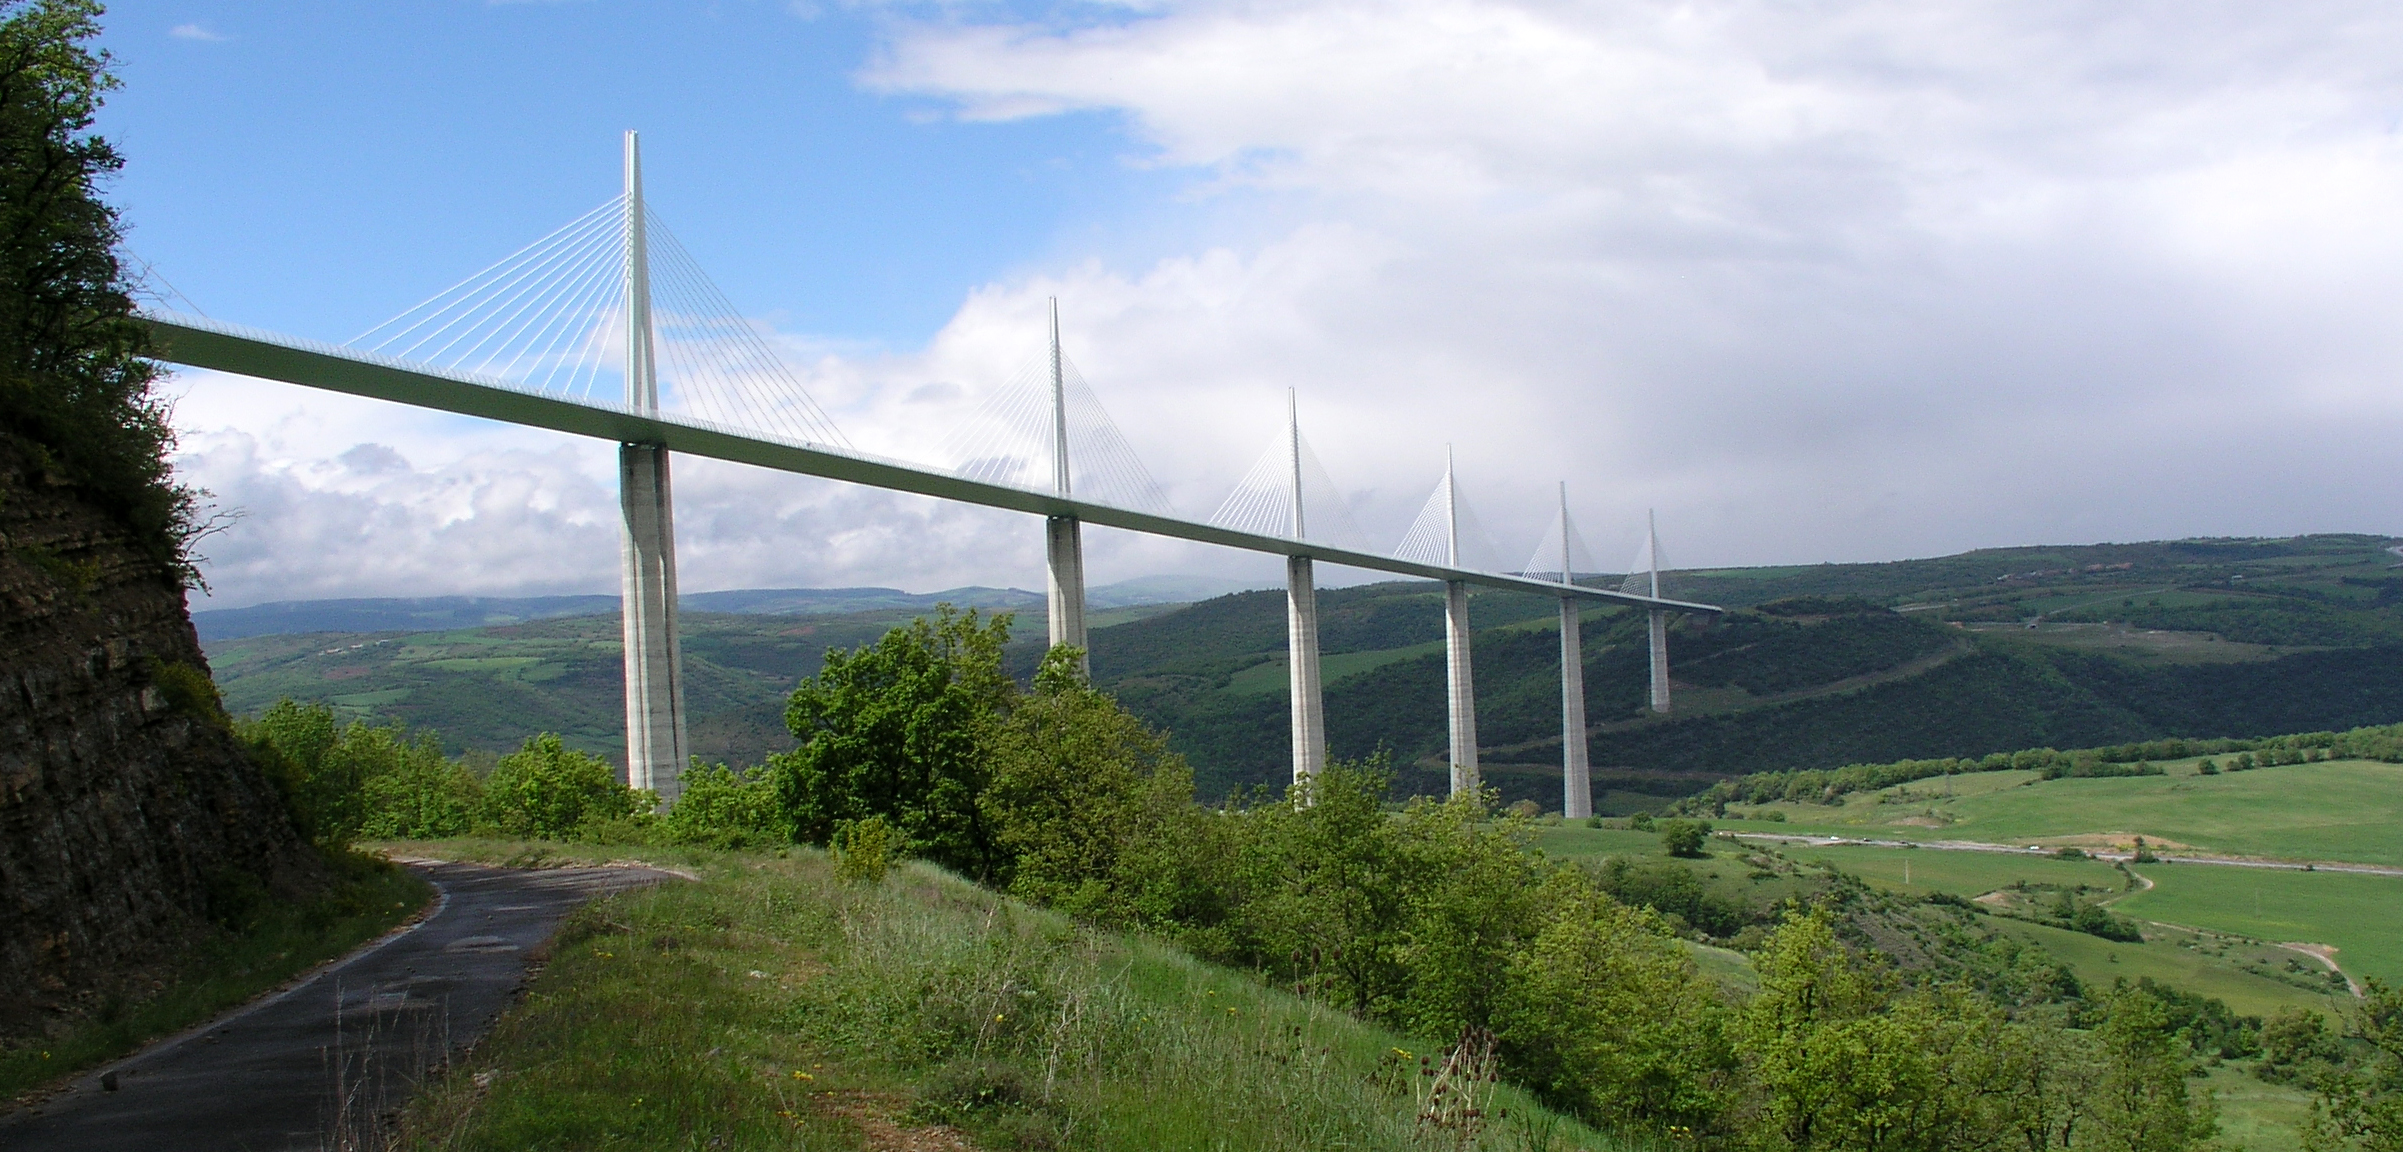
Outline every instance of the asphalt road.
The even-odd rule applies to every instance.
[[[412,866],[440,889],[438,909],[415,927],[372,944],[302,983],[86,1076],[44,1103],[0,1119],[0,1148],[16,1152],[116,1151],[265,1152],[377,1145],[359,1138],[405,1100],[420,1078],[481,1037],[523,984],[531,952],[550,937],[569,910],[596,896],[657,882],[667,874],[636,868],[516,869],[437,862]]]

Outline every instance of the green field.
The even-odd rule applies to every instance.
[[[2184,945],[2190,942],[2191,934],[2151,930],[2144,944],[2120,943],[2065,929],[1996,917],[1992,922],[1996,927],[2042,945],[2090,987],[2107,987],[2120,978],[2133,982],[2146,976],[2166,985],[2225,1001],[2236,1014],[2267,1016],[2282,1007],[2293,1006],[2333,1013],[2343,1010],[2348,1000],[2242,970],[2233,963]]]
[[[1875,793],[1854,795],[1841,805],[1774,805],[1790,822],[1728,821],[1725,827],[1763,831],[2035,843],[2120,833],[2215,854],[2403,866],[2403,765],[2338,760],[2200,777],[2184,764],[2164,776],[2039,781],[2029,772],[1982,773],[1920,781]]]
[[[2197,865],[2169,865],[2138,868],[2156,887],[2125,898],[2115,906],[2127,915],[2251,936],[2270,941],[2324,944],[2337,948],[2336,960],[2348,975],[2376,977],[2389,983],[2403,983],[2403,877]]]
[[[1917,895],[1945,893],[1973,898],[2022,881],[2030,884],[2115,889],[2125,886],[2124,876],[2108,863],[2089,859],[2065,860],[2050,855],[1881,848],[1851,845],[1822,846],[1796,845],[1779,847],[1780,853],[1799,862],[1824,862],[1887,889]]]

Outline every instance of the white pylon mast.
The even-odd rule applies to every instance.
[[[1666,628],[1667,613],[1658,607],[1648,611],[1649,666],[1650,670],[1650,707],[1654,713],[1665,714],[1671,710],[1671,698]],[[1649,555],[1649,579],[1648,594],[1656,599],[1661,596],[1660,558],[1656,511],[1648,509],[1647,551]]]
[[[1465,582],[1455,580],[1445,583],[1448,728],[1451,796],[1474,795],[1480,788],[1479,751],[1476,733],[1468,594]],[[1459,515],[1452,446],[1447,443],[1444,488],[1447,534],[1447,565],[1457,568],[1460,564]]]
[[[652,790],[666,803],[679,797],[688,744],[677,608],[677,589],[669,452],[657,444],[620,444],[621,545],[621,607],[629,787]],[[626,406],[637,413],[656,414],[659,402],[647,256],[647,234],[638,135],[630,130],[625,136],[624,309],[626,328]]]
[[[651,303],[647,263],[647,236],[638,135],[628,130],[624,140],[625,192],[625,302],[627,329],[626,398],[628,406],[639,413],[654,414],[658,411],[657,381],[651,318]]]
[[[1593,815],[1588,740],[1585,718],[1580,607],[1576,597],[1564,595],[1560,598],[1561,671],[1563,719],[1564,818],[1580,821]],[[1561,584],[1574,584],[1571,530],[1564,480],[1559,486],[1561,542]]]
[[[1073,515],[1046,516],[1047,601],[1048,639],[1051,647],[1070,646],[1085,653],[1081,668],[1090,676],[1090,654],[1086,620],[1080,520]],[[1058,302],[1055,296],[1049,300],[1049,364],[1052,399],[1053,483],[1056,495],[1071,496],[1072,482],[1065,389],[1065,364],[1061,341]]]
[[[1325,767],[1326,749],[1313,561],[1305,555],[1288,556],[1288,667],[1292,766],[1297,802],[1309,804],[1314,777]],[[1288,389],[1288,421],[1291,529],[1294,540],[1305,537],[1301,443],[1296,392]]]
[[[1064,496],[1071,495],[1071,479],[1064,380],[1064,365],[1061,345],[1058,300],[1053,296],[1049,301],[1049,362],[1053,407],[1053,468],[1055,493]]]
[[[1298,403],[1295,389],[1288,388],[1288,430],[1291,483],[1291,514],[1292,536],[1296,541],[1305,537],[1301,440],[1298,424]]]
[[[1446,508],[1447,546],[1447,565],[1458,568],[1460,562],[1458,510],[1452,445],[1446,444],[1446,467],[1444,481]]]

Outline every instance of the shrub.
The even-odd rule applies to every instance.
[[[837,829],[829,844],[837,877],[848,882],[881,883],[892,862],[896,836],[881,816],[871,816],[861,820],[848,823]]]
[[[778,811],[773,783],[763,769],[738,772],[725,765],[704,766],[696,762],[682,779],[682,791],[675,802],[656,821],[657,838],[663,843],[731,849],[789,842],[789,824]]]
[[[618,782],[614,768],[597,756],[565,747],[559,736],[547,733],[528,739],[520,750],[503,757],[485,784],[485,820],[508,836],[564,841],[577,835],[584,825],[649,812],[653,801]]]
[[[1712,827],[1708,822],[1683,819],[1670,819],[1659,824],[1662,845],[1668,854],[1676,857],[1701,858],[1706,855],[1703,849]]]
[[[1000,664],[1011,618],[1005,613],[983,624],[974,609],[959,615],[946,603],[933,622],[922,618],[852,652],[830,651],[820,672],[799,684],[787,703],[786,724],[801,746],[770,759],[770,775],[796,841],[825,845],[839,826],[878,815],[902,837],[907,851],[981,880],[994,881],[1006,862],[978,802],[987,784],[986,748],[990,729],[1006,711],[1016,693]]]

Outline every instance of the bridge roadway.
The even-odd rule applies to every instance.
[[[1686,613],[1717,614],[1719,607],[1416,561],[1146,513],[1034,490],[970,479],[957,474],[826,446],[781,442],[701,421],[638,413],[625,408],[537,393],[336,346],[180,315],[146,314],[154,359],[622,443],[659,446],[680,453],[1050,517],[1066,517],[1125,530],[1411,577]]]

